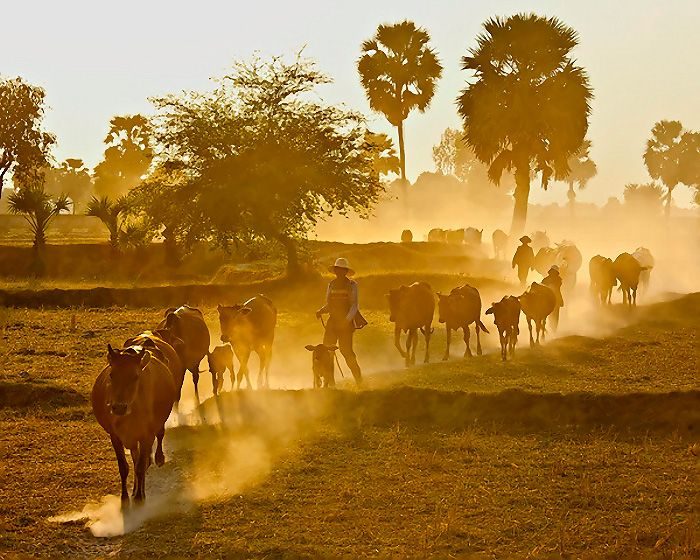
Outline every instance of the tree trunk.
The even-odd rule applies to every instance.
[[[402,181],[405,187],[406,182],[405,159],[405,149],[403,127],[403,121],[401,121],[397,127],[398,131],[399,149],[400,166],[401,176]]]
[[[287,260],[287,275],[290,277],[297,277],[302,273],[298,255],[297,244],[295,240],[282,234],[277,234],[276,238],[283,246],[286,252]]]
[[[569,182],[569,188],[567,193],[570,216],[573,218],[575,214],[575,204],[576,194],[574,188],[574,182]]]
[[[515,172],[516,187],[514,195],[515,200],[511,228],[511,234],[516,235],[523,233],[525,226],[527,217],[529,193],[530,189],[529,163],[525,162],[518,165]]]
[[[667,192],[665,198],[665,217],[667,221],[670,217],[671,205],[672,199],[672,195],[673,187],[667,187]]]

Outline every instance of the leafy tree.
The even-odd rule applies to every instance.
[[[629,206],[633,211],[654,215],[660,212],[663,204],[664,190],[661,186],[653,182],[643,184],[629,184],[625,186],[623,194],[625,205]]]
[[[392,173],[397,174],[400,172],[400,161],[397,155],[392,141],[386,134],[380,133],[374,133],[367,131],[365,135],[365,141],[368,149],[372,154],[374,167],[379,175],[388,175]]]
[[[95,190],[98,196],[108,196],[113,199],[125,194],[131,189],[138,185],[150,166],[153,156],[150,144],[151,133],[148,120],[143,115],[115,116],[110,122],[110,130],[104,141],[107,146],[105,150],[103,160],[94,168],[94,178]]]
[[[109,232],[110,238],[109,242],[112,249],[115,253],[119,251],[121,242],[121,238],[128,215],[129,207],[126,197],[120,197],[115,200],[110,199],[106,194],[100,197],[93,196],[87,206],[86,215],[97,217],[107,228]]]
[[[517,14],[506,19],[498,17],[487,20],[474,48],[462,60],[464,69],[475,73],[475,80],[467,85],[458,99],[458,111],[464,121],[465,139],[480,161],[489,165],[489,179],[498,184],[504,171],[513,169],[516,183],[514,208],[511,230],[516,233],[522,232],[526,224],[531,175],[534,171],[541,173],[542,186],[546,189],[550,178],[563,180],[569,172],[567,159],[579,148],[587,133],[592,93],[585,70],[574,63],[570,53],[578,43],[578,33],[555,18],[546,18],[533,14]]]
[[[48,165],[51,148],[55,142],[55,136],[42,129],[45,106],[45,92],[42,88],[28,84],[18,77],[13,79],[0,79],[0,151],[0,197],[5,178],[10,174],[14,174],[16,179],[21,179],[21,175],[32,175]],[[31,182],[30,178],[25,178],[24,183]]]
[[[380,25],[372,39],[365,41],[362,45],[362,55],[357,63],[360,78],[372,110],[382,113],[398,132],[401,179],[406,182],[405,161],[404,122],[412,110],[416,109],[423,112],[428,108],[435,91],[436,83],[442,75],[442,67],[435,51],[427,45],[431,37],[426,30],[418,27],[410,20],[391,25]]]
[[[578,150],[571,155],[568,160],[569,173],[564,180],[569,186],[567,194],[570,211],[573,217],[575,205],[576,193],[573,186],[578,185],[579,190],[584,189],[589,181],[597,175],[597,166],[590,156],[590,151],[592,144],[589,140],[584,140]]]
[[[187,204],[193,207],[182,216],[189,221],[196,220],[222,246],[241,239],[277,241],[286,250],[288,273],[294,274],[300,271],[297,244],[320,219],[335,212],[342,214],[352,210],[366,217],[383,190],[375,164],[376,151],[367,145],[364,118],[357,113],[316,101],[309,95],[318,85],[330,82],[311,62],[298,58],[290,64],[277,57],[265,62],[259,58],[236,64],[233,73],[222,80],[220,87],[210,94],[193,93],[154,100],[160,111],[155,123],[160,165],[182,166],[182,180],[178,188],[187,189]]]
[[[56,195],[59,193],[64,193],[71,199],[73,212],[76,213],[77,209],[85,203],[91,195],[93,188],[92,178],[88,169],[84,164],[83,160],[75,158],[68,158],[57,167],[50,167],[44,171],[44,180],[45,190],[52,195]]]
[[[433,160],[439,173],[447,175],[454,175],[463,182],[476,182],[482,178],[481,176],[485,166],[476,156],[473,150],[464,140],[464,132],[456,129],[448,128],[442,134],[440,143],[433,147]]]

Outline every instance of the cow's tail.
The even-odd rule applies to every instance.
[[[488,330],[480,319],[477,319],[478,325],[480,329],[488,334],[489,332]]]

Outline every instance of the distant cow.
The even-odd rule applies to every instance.
[[[534,252],[537,253],[540,249],[545,248],[550,246],[550,240],[546,232],[547,231],[536,231],[531,235],[532,241],[532,247]]]
[[[165,311],[165,317],[157,329],[166,329],[175,336],[182,340],[184,344],[184,349],[182,358],[186,369],[192,373],[195,392],[198,392],[199,369],[201,361],[209,353],[210,335],[202,313],[199,309],[184,305],[178,308],[171,308]]]
[[[536,251],[534,261],[533,268],[543,276],[547,275],[550,268],[556,263],[557,251],[555,248],[547,247],[543,247]]]
[[[277,317],[277,309],[268,297],[258,294],[242,304],[237,304],[233,306],[218,306],[221,331],[221,341],[230,343],[240,364],[240,368],[237,381],[237,388],[240,388],[243,375],[250,386],[248,375],[248,363],[250,355],[253,351],[259,355],[260,365],[257,382],[257,388],[269,388],[269,374]]]
[[[502,229],[498,229],[493,232],[492,236],[492,240],[494,251],[494,257],[496,260],[501,259],[505,259],[507,254],[508,236]]]
[[[625,252],[619,255],[615,260],[613,264],[616,277],[620,284],[620,288],[623,294],[623,304],[631,306],[636,306],[636,298],[637,290],[641,273],[644,269],[634,257],[630,254]]]
[[[577,273],[581,266],[582,262],[582,255],[576,246],[571,241],[564,241],[558,244],[556,248],[547,247],[541,248],[536,252],[533,268],[542,275],[546,276],[551,266],[556,264],[559,268],[562,281],[562,287],[564,292],[570,294],[575,286]]]
[[[449,359],[450,352],[451,334],[452,330],[462,329],[466,347],[464,357],[472,356],[469,344],[470,336],[469,325],[474,322],[477,342],[476,355],[482,355],[482,349],[480,341],[480,330],[488,331],[480,319],[481,309],[481,298],[477,289],[465,283],[466,285],[452,289],[449,295],[438,294],[438,300],[439,322],[446,325],[446,348],[443,360]]]
[[[463,244],[465,240],[465,230],[462,228],[458,229],[452,230],[447,230],[445,233],[445,241],[449,244]]]
[[[434,228],[429,231],[428,236],[428,242],[445,243],[446,241],[446,237],[447,231],[439,228]]]
[[[181,358],[175,346],[181,349],[184,345],[184,342],[174,336],[170,337],[171,343],[167,342],[160,336],[151,331],[145,331],[140,334],[125,341],[124,347],[135,346],[140,346],[148,350],[157,349],[160,354],[156,356],[166,364],[172,373],[177,391],[176,402],[180,400],[186,370]]]
[[[613,261],[609,258],[604,257],[599,254],[590,259],[589,266],[590,284],[591,292],[603,305],[611,303],[611,296],[613,288],[617,285],[617,281]]]
[[[426,343],[426,348],[424,362],[428,364],[430,342],[435,306],[435,298],[431,286],[424,282],[417,282],[410,285],[390,290],[387,296],[390,309],[390,321],[395,323],[394,336],[395,345],[404,359],[407,367],[415,363],[415,355],[417,346],[418,330],[423,333]],[[406,347],[404,352],[400,339],[401,332],[407,332]]]
[[[554,311],[557,304],[556,296],[553,290],[545,285],[533,282],[528,290],[518,298],[527,321],[530,340],[530,348],[540,344],[540,335],[544,341],[546,328],[546,318]],[[533,320],[535,324],[536,340],[533,339],[532,326]]]
[[[473,227],[468,227],[464,232],[464,242],[468,245],[474,247],[480,247],[482,242],[483,229],[479,230]]]
[[[413,235],[411,230],[406,229],[402,231],[401,238],[401,242],[404,243],[411,243],[413,240]]]
[[[493,302],[490,308],[485,313],[494,315],[494,322],[498,330],[501,348],[501,356],[503,361],[506,361],[508,352],[513,358],[519,332],[519,318],[521,309],[520,302],[517,297],[511,296],[504,296],[500,302]]]
[[[208,364],[212,379],[212,384],[214,395],[218,395],[218,392],[223,388],[224,375],[227,369],[229,371],[229,375],[232,387],[235,387],[235,371],[233,363],[233,351],[230,345],[226,344],[214,348],[208,355]],[[248,386],[250,389],[250,382],[248,379]]]
[[[334,369],[334,352],[339,348],[335,345],[329,346],[322,344],[316,345],[307,345],[304,347],[312,353],[313,388],[318,388],[322,387],[326,388],[335,386]]]
[[[632,255],[639,263],[643,268],[640,274],[639,283],[640,292],[644,293],[647,291],[649,284],[651,271],[655,265],[655,260],[649,249],[642,247],[638,247]]]
[[[117,351],[108,345],[108,364],[97,377],[92,390],[91,398],[93,411],[98,422],[110,437],[117,459],[121,482],[121,503],[128,503],[127,481],[129,469],[124,449],[129,449],[135,469],[133,499],[138,502],[145,500],[145,475],[151,460],[153,444],[157,438],[155,462],[160,467],[165,461],[162,445],[166,421],[175,401],[177,390],[170,369],[149,351],[137,345]]]

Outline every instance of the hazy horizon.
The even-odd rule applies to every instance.
[[[408,176],[413,182],[421,171],[433,171],[432,150],[445,128],[459,126],[454,100],[468,77],[460,68],[460,59],[474,43],[485,19],[527,10],[557,17],[578,31],[581,41],[573,55],[588,72],[595,93],[589,135],[593,143],[592,156],[598,166],[598,175],[579,196],[578,201],[604,203],[610,195],[620,197],[625,183],[650,181],[641,156],[654,122],[663,119],[680,120],[688,129],[700,130],[700,105],[689,77],[700,76],[700,61],[688,54],[700,52],[700,39],[694,29],[700,18],[700,3],[688,0],[659,3],[649,1],[568,3],[545,1],[496,0],[487,4],[468,1],[437,2],[430,9],[414,0],[336,5],[315,0],[279,5],[268,1],[239,7],[231,3],[203,1],[193,10],[185,2],[125,2],[111,6],[79,0],[14,4],[9,10],[10,25],[0,37],[0,48],[10,55],[2,69],[2,76],[20,76],[47,89],[47,128],[58,135],[55,158],[80,157],[92,168],[101,158],[109,120],[113,115],[153,112],[147,97],[184,90],[211,88],[210,77],[223,75],[234,60],[251,56],[255,52],[291,55],[303,47],[305,55],[316,60],[321,70],[333,77],[334,83],[318,90],[324,100],[346,104],[367,114],[372,129],[387,132],[396,140],[395,132],[381,115],[371,114],[355,69],[361,42],[371,36],[379,23],[411,19],[428,30],[445,69],[431,107],[423,114],[411,114],[406,127]],[[565,202],[565,185],[553,184],[547,194],[534,185],[530,202]],[[692,197],[688,188],[680,186],[673,192],[676,205],[688,206]]]

